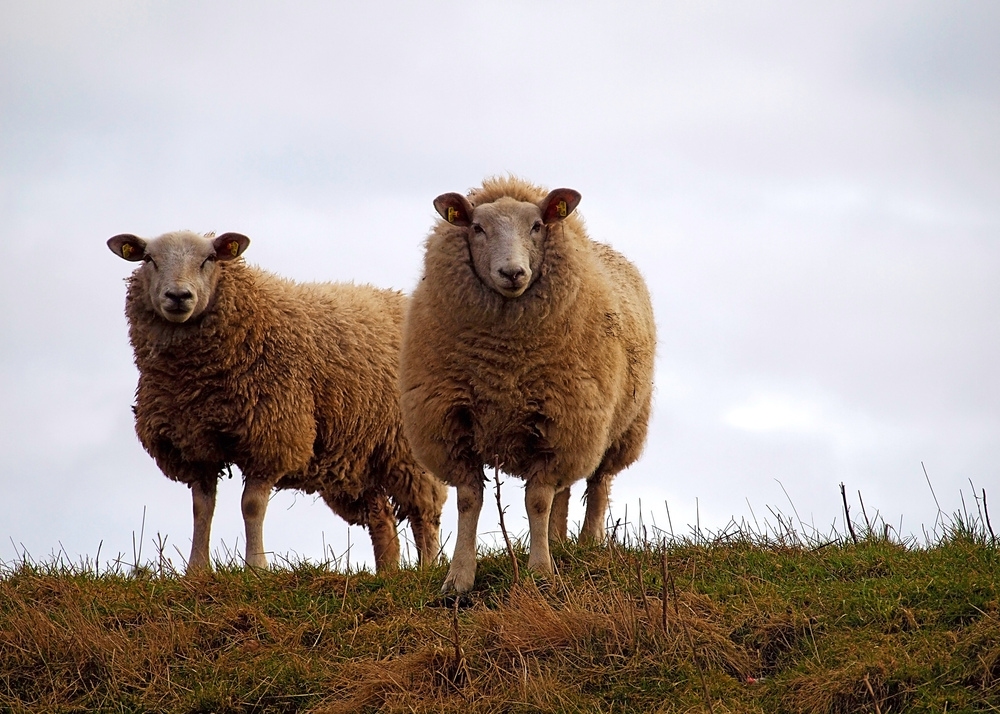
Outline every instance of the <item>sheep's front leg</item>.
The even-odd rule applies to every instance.
[[[476,570],[476,554],[478,522],[483,502],[483,482],[479,481],[474,483],[457,486],[458,516],[456,547],[449,571],[442,588],[442,593],[454,592],[463,593],[468,591],[473,587]]]
[[[528,568],[543,574],[553,574],[553,567],[549,547],[549,520],[555,494],[555,487],[540,484],[537,479],[529,479],[525,488],[525,504],[529,522],[529,555]]]
[[[588,481],[585,495],[586,507],[584,520],[579,537],[580,542],[589,541],[599,543],[603,542],[605,535],[605,523],[608,506],[611,477],[604,474],[595,474]]]
[[[264,549],[263,536],[263,524],[271,488],[268,482],[260,479],[246,478],[241,503],[246,535],[246,562],[249,566],[263,568],[267,568],[267,561]]]
[[[192,548],[187,567],[188,571],[206,570],[211,569],[210,554],[210,535],[216,500],[216,493],[217,481],[204,482],[196,481],[190,485],[192,494],[193,506],[193,527]]]

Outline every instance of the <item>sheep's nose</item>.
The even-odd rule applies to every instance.
[[[194,296],[190,290],[167,290],[165,293],[166,297],[178,303],[189,300]]]
[[[513,267],[515,268],[498,269],[498,273],[513,284],[515,284],[523,278],[525,274],[524,268],[520,267]]]

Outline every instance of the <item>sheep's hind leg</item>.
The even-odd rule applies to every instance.
[[[366,496],[367,516],[368,520],[367,524],[372,543],[375,562],[376,572],[381,572],[399,569],[400,547],[395,518],[393,510],[388,498],[384,493],[377,493]]]
[[[410,514],[408,519],[418,553],[419,562],[421,567],[427,567],[436,564],[439,550],[439,519],[426,518],[423,514]]]
[[[580,542],[589,541],[599,543],[603,542],[605,535],[605,522],[609,499],[610,484],[613,477],[599,471],[587,480],[587,486],[585,495],[586,507],[585,516],[579,537]]]
[[[529,522],[529,534],[530,542],[528,568],[543,574],[550,574],[554,572],[549,546],[549,521],[556,489],[551,486],[539,484],[537,479],[529,479],[525,488],[525,504]]]
[[[439,556],[439,536],[441,515],[448,493],[448,488],[430,473],[417,468],[403,468],[390,472],[386,488],[400,518],[408,521],[413,537],[420,566],[424,567],[436,564]]]
[[[588,477],[585,497],[586,503],[586,513],[579,540],[603,543],[605,536],[605,527],[611,483],[615,475],[638,459],[645,441],[648,423],[650,404],[646,402],[633,422],[623,435],[614,442],[604,455],[600,464],[592,476]]]
[[[245,483],[241,503],[246,535],[246,562],[250,567],[267,568],[267,560],[264,549],[263,536],[263,524],[271,488],[270,484],[266,481],[247,477]]]
[[[478,522],[483,502],[483,481],[476,483],[457,486],[458,516],[457,534],[455,551],[448,574],[442,587],[442,593],[456,592],[461,593],[468,592],[474,584],[476,569],[476,551]]]
[[[197,481],[190,484],[193,504],[193,531],[191,552],[187,567],[188,572],[211,569],[210,554],[210,535],[216,500],[217,480]]]
[[[551,542],[558,543],[564,542],[567,538],[568,526],[568,508],[570,496],[570,487],[566,488],[556,493],[553,500],[549,518],[549,537]]]

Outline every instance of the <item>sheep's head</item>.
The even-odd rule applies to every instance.
[[[241,255],[250,242],[247,237],[237,233],[226,233],[217,237],[205,237],[189,231],[179,231],[148,240],[129,234],[116,235],[107,241],[109,248],[117,255],[128,261],[145,263],[140,269],[144,273],[150,302],[155,312],[170,322],[182,323],[201,314],[209,305],[219,277],[219,262],[232,260]]]
[[[573,212],[582,196],[575,190],[563,188],[552,191],[538,203],[517,200],[508,196],[474,207],[465,196],[457,193],[445,193],[434,200],[435,209],[450,224],[466,228],[468,244],[476,273],[483,284],[508,298],[517,298],[527,290],[537,276],[543,254],[543,245],[551,225],[564,219]]]

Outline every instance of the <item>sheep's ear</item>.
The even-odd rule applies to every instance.
[[[571,214],[579,203],[582,197],[580,193],[572,189],[564,188],[552,190],[539,205],[544,223],[548,224],[562,220]]]
[[[225,261],[234,259],[242,254],[249,245],[250,241],[248,237],[239,233],[227,232],[213,239],[216,260]]]
[[[434,200],[433,204],[439,215],[451,224],[458,226],[469,226],[472,221],[473,208],[465,196],[457,193],[447,193],[439,196]]]
[[[143,239],[131,234],[120,234],[108,239],[107,244],[111,251],[120,257],[128,261],[133,262],[142,261],[145,255],[146,241]]]

